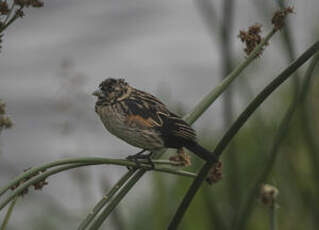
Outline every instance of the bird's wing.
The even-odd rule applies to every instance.
[[[130,122],[134,122],[140,126],[145,126],[145,128],[153,127],[159,130],[162,135],[169,138],[176,137],[188,140],[194,140],[196,137],[195,131],[183,120],[178,116],[168,110],[167,108],[162,102],[152,95],[142,91],[136,90],[135,93],[125,100],[125,103],[128,108],[129,114],[128,118]]]

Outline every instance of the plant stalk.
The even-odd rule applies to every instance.
[[[303,64],[313,56],[319,49],[319,41],[318,41],[305,51],[297,60],[292,63],[277,77],[263,90],[258,95],[248,106],[241,114],[226,133],[215,148],[214,153],[216,156],[220,156],[229,143],[239,130],[245,123],[248,119],[254,112],[271,93],[276,89],[286,80]],[[205,179],[211,167],[213,162],[207,162],[200,171],[197,177],[192,184],[179,207],[168,228],[168,230],[175,230],[178,226],[195,195],[200,187],[202,183]]]

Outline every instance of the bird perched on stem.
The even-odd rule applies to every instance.
[[[105,127],[109,132],[128,143],[134,146],[142,149],[142,151],[134,155],[128,157],[134,160],[145,158],[150,159],[152,152],[165,148],[174,148],[180,150],[185,147],[204,160],[213,162],[218,159],[210,152],[197,143],[195,131],[181,118],[172,112],[158,99],[155,96],[132,87],[123,79],[118,79],[108,78],[101,83],[96,91],[92,94],[98,98],[95,107],[95,111],[99,116]],[[141,155],[146,151],[150,151],[149,155]]]

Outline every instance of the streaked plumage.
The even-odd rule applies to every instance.
[[[95,109],[105,127],[109,132],[128,143],[134,146],[147,150],[152,151],[164,148],[180,148],[185,147],[204,159],[207,160],[212,157],[209,152],[197,144],[195,131],[183,120],[178,116],[168,110],[166,106],[159,100],[150,94],[134,88],[129,85],[122,79],[116,79],[108,78],[101,83],[98,90],[92,94],[98,97],[96,104]]]

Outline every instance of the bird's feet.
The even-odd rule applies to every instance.
[[[151,158],[152,154],[152,152],[143,155],[142,153],[143,153],[147,150],[143,150],[141,151],[136,154],[128,156],[126,159],[134,162],[135,164],[136,162],[136,168],[141,167],[141,161],[139,160],[147,160],[147,162],[151,167],[148,169],[151,170],[155,168],[155,167],[154,163]],[[132,167],[128,167],[129,171],[131,168]]]
[[[181,166],[186,167],[191,165],[191,163],[190,156],[185,152],[183,148],[181,148],[177,150],[177,154],[169,158],[169,160],[176,162],[179,165],[177,166]]]

